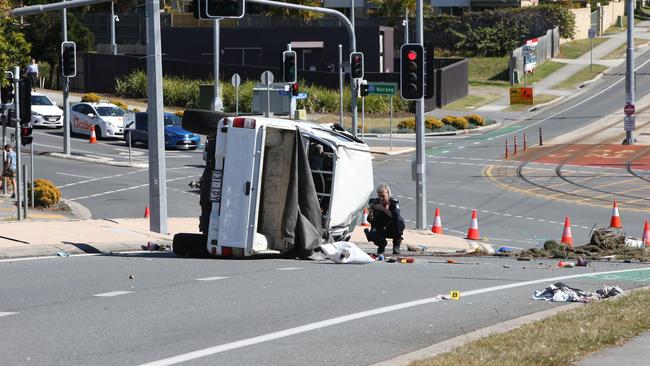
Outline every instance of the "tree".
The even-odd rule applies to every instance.
[[[416,0],[370,0],[370,3],[375,5],[378,7],[376,15],[384,17],[403,17],[407,8],[409,13],[412,17],[415,13],[416,7]]]
[[[62,11],[54,11],[32,16],[25,17],[26,25],[23,30],[26,38],[32,45],[32,57],[47,62],[50,66],[50,74],[48,79],[53,81],[55,72],[59,63],[60,53],[60,45],[63,40],[62,35]],[[68,9],[67,14],[67,19],[68,41],[75,41],[77,52],[93,50],[94,45],[94,35],[79,21],[74,12],[83,12],[83,9]],[[26,0],[24,5],[29,5],[44,4],[54,2],[56,0]]]
[[[268,16],[291,17],[300,17],[307,22],[313,19],[321,18],[325,14],[321,13],[310,12],[302,10],[292,9],[281,7],[269,6],[266,15]],[[315,7],[320,7],[322,1],[316,0],[287,0],[283,2]]]
[[[0,0],[0,51],[0,73],[10,70],[14,66],[18,65],[23,67],[27,65],[29,61],[30,45],[21,32],[17,19],[10,16],[9,12],[14,5],[13,1],[7,0]],[[5,75],[1,75],[0,84],[6,82],[4,76]]]

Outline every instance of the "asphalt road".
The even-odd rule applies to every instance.
[[[629,288],[646,284],[650,277],[647,267],[635,264],[597,263],[588,268],[549,269],[556,261],[520,262],[505,258],[467,258],[458,260],[469,264],[444,265],[439,258],[419,257],[411,265],[379,262],[368,265],[345,265],[295,260],[202,260],[177,258],[170,255],[132,254],[111,256],[85,256],[24,261],[0,261],[0,276],[3,280],[3,295],[0,299],[0,330],[3,335],[0,357],[6,365],[123,365],[154,364],[221,365],[365,365],[388,359],[496,323],[553,307],[559,304],[531,300],[532,292],[557,281],[586,290],[595,290],[605,283]],[[435,299],[438,294],[448,295],[451,290],[462,291],[459,301]],[[626,274],[592,275],[602,271],[617,271],[635,268],[642,270]],[[591,274],[583,277],[562,278],[581,274]]]
[[[590,85],[587,89],[560,103],[550,106],[535,114],[526,114],[518,121],[508,122],[501,129],[481,134],[426,138],[427,152],[427,226],[432,225],[434,208],[441,207],[443,228],[452,234],[466,234],[472,209],[478,209],[481,236],[491,243],[524,247],[536,247],[549,239],[560,240],[565,216],[571,216],[573,236],[579,244],[587,241],[593,225],[608,226],[611,215],[611,201],[630,200],[628,196],[616,193],[640,186],[647,186],[647,182],[640,179],[621,185],[612,185],[606,190],[613,194],[603,195],[597,188],[603,181],[588,183],[583,187],[572,187],[586,197],[600,197],[596,202],[587,202],[581,197],[557,199],[551,189],[530,195],[530,186],[520,179],[511,179],[510,189],[497,185],[499,169],[515,170],[521,162],[503,159],[505,140],[509,140],[512,149],[513,136],[518,135],[521,150],[522,136],[526,131],[530,147],[538,143],[538,128],[542,128],[544,140],[560,136],[614,113],[621,113],[625,101],[624,64],[609,71],[602,79]],[[375,160],[375,181],[391,183],[394,195],[400,200],[403,214],[409,225],[415,226],[415,183],[411,178],[411,164],[415,157],[411,156],[381,157]],[[635,205],[619,207],[626,231],[631,235],[641,236],[643,221],[647,216],[650,192],[641,191],[633,196],[636,200]],[[632,178],[621,169],[612,169],[595,166],[564,168],[569,176],[607,176],[611,182]],[[650,86],[648,82],[650,53],[643,53],[636,61],[636,100],[650,93]],[[546,187],[552,187],[563,181],[555,174],[556,165],[530,163],[527,172]],[[637,124],[645,121],[645,111],[637,111]],[[369,144],[384,144],[385,140],[368,138]]]

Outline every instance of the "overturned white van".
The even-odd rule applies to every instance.
[[[208,135],[206,167],[201,180],[201,203],[200,234],[178,234],[174,236],[173,249],[175,254],[199,256],[207,255],[240,257],[264,254],[287,254],[304,257],[321,244],[330,241],[347,240],[355,226],[360,222],[362,212],[373,190],[372,158],[367,145],[336,125],[324,125],[301,121],[253,116],[234,117],[207,111],[186,111],[183,120],[183,127],[191,131]]]

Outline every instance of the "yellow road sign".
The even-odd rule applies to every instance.
[[[529,87],[524,88],[510,88],[510,103],[511,105],[515,104],[519,104],[532,105],[534,100],[533,95],[533,88]]]

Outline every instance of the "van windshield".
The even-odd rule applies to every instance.
[[[112,117],[116,116],[117,117],[122,116],[126,113],[121,109],[116,107],[110,106],[104,106],[100,107],[96,107],[97,113],[101,116]]]

